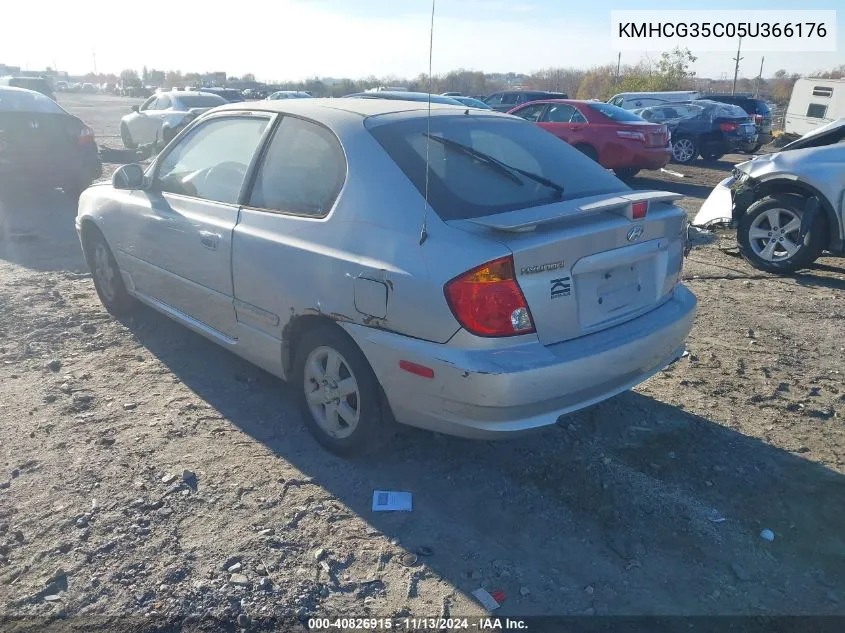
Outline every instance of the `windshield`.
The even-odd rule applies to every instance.
[[[641,122],[644,120],[641,117],[620,107],[614,105],[598,102],[589,104],[590,108],[597,111],[611,120],[622,122]]]
[[[207,95],[187,95],[178,97],[178,101],[184,106],[188,108],[203,107],[215,107],[225,103],[224,99],[216,95],[209,94]]]
[[[556,201],[627,190],[626,186],[597,163],[542,129],[521,120],[484,116],[438,116],[431,119],[431,135],[445,140],[433,143],[426,138],[426,117],[378,124],[380,117],[369,118],[368,125],[372,134],[423,195],[425,191],[425,155],[428,148],[430,170],[429,187],[429,203],[442,219],[447,220],[479,217],[546,204]],[[516,171],[509,176],[472,152],[483,153]],[[520,172],[526,172],[560,186],[566,191],[562,196],[552,187]],[[461,144],[472,151],[459,151],[454,144]]]
[[[24,112],[58,114],[66,113],[64,109],[51,99],[37,92],[10,90],[0,90],[0,112]]]

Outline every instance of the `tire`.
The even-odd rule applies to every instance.
[[[617,168],[613,170],[616,176],[620,179],[624,181],[629,180],[633,178],[639,173],[640,169],[638,168]]]
[[[752,204],[741,219],[737,232],[737,239],[741,255],[756,269],[773,273],[792,273],[808,266],[819,257],[824,248],[826,239],[826,222],[820,210],[806,235],[800,240],[800,227],[806,201],[802,196],[786,194],[777,194],[760,199]],[[774,236],[777,240],[774,244],[770,236]]]
[[[112,314],[119,317],[128,314],[135,306],[135,299],[128,294],[119,269],[111,251],[102,233],[97,228],[90,228],[86,237],[85,255],[94,281],[95,289],[105,308]]]
[[[346,457],[367,453],[381,446],[390,439],[391,433],[383,407],[381,387],[366,358],[349,336],[335,326],[322,325],[305,333],[296,348],[291,384],[296,393],[301,413],[307,427],[321,445],[335,454]],[[338,397],[329,402],[331,394],[321,393],[321,379],[328,379],[328,386]],[[345,408],[349,418],[336,413],[339,404]],[[331,368],[330,360],[334,359],[335,372]],[[344,395],[350,388],[354,391]]]
[[[128,128],[125,123],[121,123],[120,130],[122,140],[123,144],[126,149],[133,150],[137,148],[137,144],[133,140],[130,132]]]
[[[695,160],[699,152],[697,143],[694,137],[685,135],[681,135],[673,139],[672,144],[672,155],[673,161],[682,164],[690,164]]]
[[[596,150],[591,146],[581,144],[583,145],[576,145],[575,148],[580,152],[594,161],[598,163],[598,154]]]

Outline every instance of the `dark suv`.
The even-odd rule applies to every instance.
[[[55,101],[55,97],[51,85],[46,79],[37,77],[25,77],[7,76],[5,77],[0,77],[0,85],[26,89],[41,93]]]
[[[772,141],[772,113],[766,102],[747,94],[706,94],[699,98],[740,106],[748,114],[755,124],[757,131],[757,140],[754,146],[741,148],[748,153],[753,153]]]
[[[506,112],[519,105],[532,101],[548,99],[569,99],[566,93],[540,91],[514,90],[495,93],[482,100],[493,109],[500,112]]]

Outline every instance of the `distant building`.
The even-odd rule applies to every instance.
[[[17,66],[8,66],[4,64],[0,63],[0,76],[15,75],[20,75],[21,71],[21,68]]]

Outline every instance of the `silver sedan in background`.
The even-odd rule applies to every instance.
[[[560,416],[626,391],[680,357],[695,314],[696,298],[681,283],[687,219],[670,192],[636,192],[569,145],[515,116],[445,105],[425,103],[382,99],[293,99],[229,104],[200,117],[170,143],[147,169],[127,164],[108,183],[91,187],[81,197],[76,225],[101,301],[118,315],[143,302],[291,383],[308,426],[324,447],[343,455],[372,449],[386,438],[392,421],[468,437],[497,438],[556,423]]]

